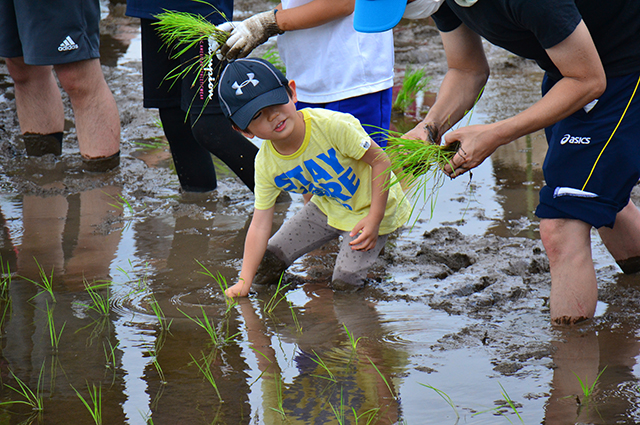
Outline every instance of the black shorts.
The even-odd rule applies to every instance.
[[[191,114],[222,114],[217,93],[217,76],[220,72],[222,64],[215,57],[212,66],[213,72],[210,79],[206,72],[198,73],[195,69],[182,78],[168,78],[167,76],[180,71],[201,58],[208,50],[208,43],[204,42],[194,47],[179,58],[172,57],[176,50],[168,49],[163,43],[156,31],[154,20],[141,19],[143,84],[144,108],[174,108],[178,107]]]
[[[100,17],[100,5],[98,0],[0,0],[0,57],[10,58],[23,57],[26,64],[33,65],[50,65],[63,64],[101,57],[99,53],[100,35],[99,29]]]

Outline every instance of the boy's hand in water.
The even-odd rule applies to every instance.
[[[225,290],[225,295],[230,298],[245,297],[249,295],[250,285],[245,283],[243,279],[238,282]]]
[[[377,242],[380,222],[372,217],[368,216],[359,221],[350,233],[351,238],[357,235],[357,238],[350,242],[352,250],[367,251],[374,248]]]

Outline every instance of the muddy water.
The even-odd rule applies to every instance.
[[[540,168],[546,147],[543,134],[533,134],[504,147],[469,176],[443,183],[432,216],[428,199],[405,231],[392,238],[372,273],[370,286],[355,294],[335,293],[327,287],[336,250],[331,244],[296,262],[290,269],[284,298],[271,290],[262,291],[235,305],[227,306],[217,283],[221,279],[232,282],[239,272],[244,236],[252,213],[252,194],[220,163],[220,187],[211,194],[181,194],[153,112],[142,110],[137,23],[122,17],[122,4],[105,5],[103,45],[106,77],[118,101],[123,129],[122,167],[104,175],[87,174],[81,170],[71,113],[62,158],[26,158],[14,111],[13,90],[4,65],[0,63],[0,137],[3,172],[0,176],[1,254],[7,291],[0,301],[2,311],[0,371],[3,385],[0,402],[19,401],[17,377],[43,398],[41,413],[24,404],[3,405],[0,413],[3,423],[93,423],[90,415],[73,388],[91,404],[89,388],[100,388],[103,424],[319,423],[496,424],[636,423],[640,419],[638,393],[638,276],[622,276],[595,236],[593,246],[600,283],[600,303],[596,320],[569,329],[553,328],[548,323],[549,273],[533,213],[542,179]],[[494,76],[467,124],[487,122],[513,114],[537,99],[540,74],[532,65],[487,46]],[[398,76],[407,64],[428,64],[435,88],[445,71],[437,35],[427,23],[403,24],[396,32]],[[278,205],[274,229],[301,206],[300,198]],[[85,287],[106,284],[96,292],[106,300],[110,309],[103,313]],[[260,3],[238,2],[239,10],[264,10]],[[399,117],[395,127],[411,126],[413,117]],[[586,399],[579,381],[595,387]],[[53,296],[40,288],[43,282],[52,282]],[[211,335],[204,329],[205,317],[212,324]]]

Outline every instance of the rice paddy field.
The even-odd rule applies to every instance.
[[[221,286],[234,283],[240,269],[244,240],[253,209],[253,194],[219,161],[219,189],[209,194],[182,194],[154,110],[143,110],[138,22],[123,16],[124,3],[103,2],[102,67],[118,103],[122,125],[122,167],[106,174],[83,173],[70,111],[62,158],[26,158],[20,141],[12,86],[4,63],[0,61],[0,260],[0,423],[7,424],[459,424],[634,424],[640,422],[640,320],[638,316],[640,276],[623,276],[594,232],[592,246],[599,283],[599,303],[595,320],[571,327],[550,326],[548,304],[550,277],[534,211],[543,181],[541,166],[547,148],[543,133],[535,133],[501,148],[470,175],[443,180],[437,189],[413,200],[416,207],[409,225],[389,240],[364,289],[355,293],[333,292],[328,286],[338,245],[331,243],[298,260],[288,271],[281,288],[268,288],[234,304],[224,299]],[[493,75],[473,113],[459,125],[489,122],[520,111],[539,98],[540,71],[532,64],[487,45]],[[432,99],[446,68],[437,33],[429,21],[403,22],[395,31],[398,93],[406,66],[425,69],[430,81],[417,99],[394,117],[393,128],[401,133],[413,127]],[[274,230],[303,205],[300,197],[277,204]],[[269,1],[236,1],[237,20],[273,6]],[[273,52],[271,43],[257,53]]]

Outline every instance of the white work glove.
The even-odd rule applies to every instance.
[[[414,0],[407,3],[403,17],[403,18],[408,19],[419,19],[426,18],[430,16],[438,10],[444,0]]]
[[[237,24],[233,24],[235,27],[226,43],[221,48],[221,54],[229,60],[245,57],[258,46],[268,40],[271,36],[283,33],[276,22],[274,9],[254,15]]]

